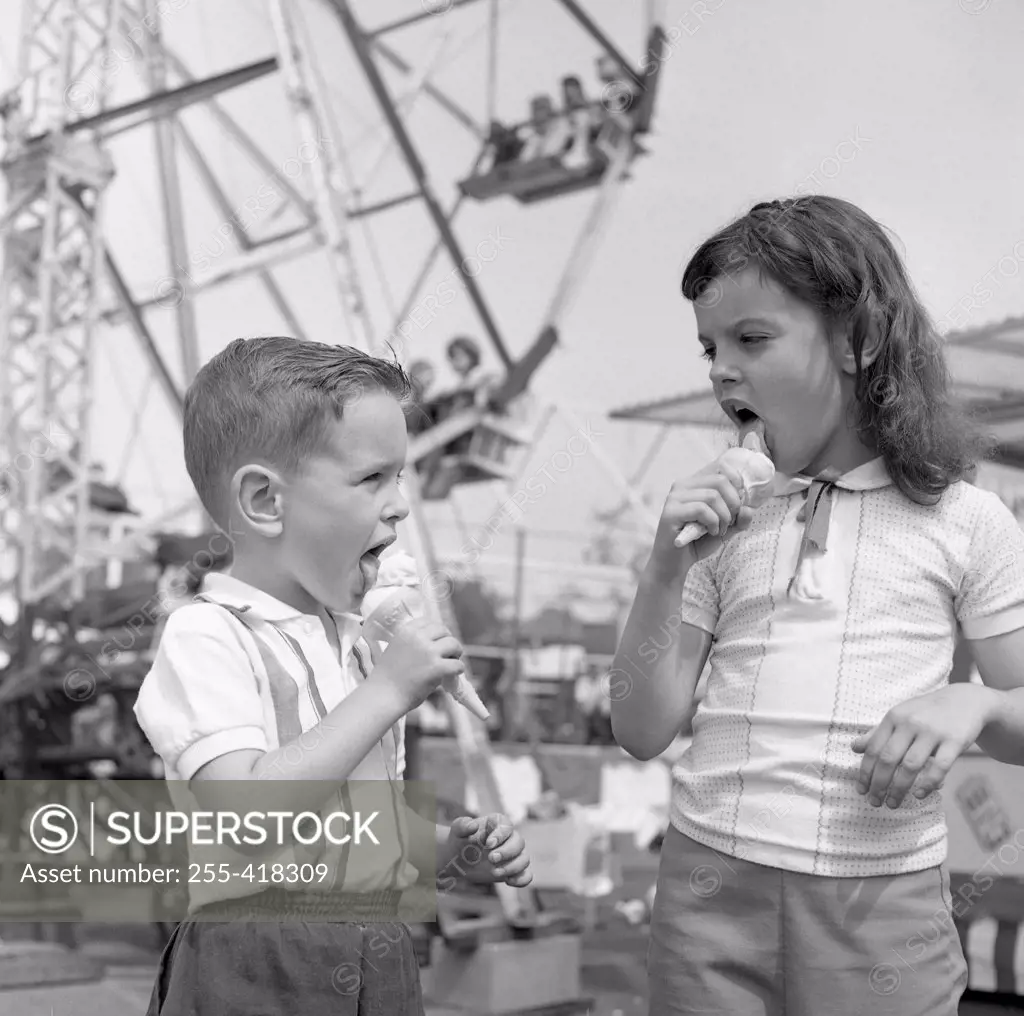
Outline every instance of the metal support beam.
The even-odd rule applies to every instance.
[[[416,191],[386,199],[373,204],[364,206],[346,212],[348,219],[356,219],[366,217],[404,205],[421,198],[420,192]]]
[[[316,208],[318,216],[317,230],[322,235],[354,346],[364,350],[373,348],[373,327],[351,251],[346,210],[337,187],[339,174],[335,171],[330,153],[325,152],[311,163]],[[306,56],[301,46],[289,0],[270,0],[269,9],[278,44],[287,95],[304,141],[316,147],[324,132],[326,101],[307,65]]]
[[[586,12],[576,0],[559,0],[563,7],[606,52],[615,59],[625,72],[630,76],[640,89],[644,89],[643,77]]]
[[[284,175],[253,139],[215,99],[209,99],[207,103],[207,110],[221,128],[241,149],[257,168],[261,170],[282,194],[286,195],[302,212],[307,221],[315,220],[316,215],[314,206]],[[187,66],[172,50],[164,46],[164,53],[169,67],[182,79],[191,82],[197,80]]]
[[[168,272],[183,291],[186,269],[189,258],[177,157],[176,134],[174,128],[175,118],[159,116],[154,123],[154,136],[165,234],[169,259]],[[198,372],[200,364],[197,327],[194,304],[186,299],[178,302],[175,308],[178,338],[185,383],[189,384]],[[155,0],[146,0],[148,18],[153,24],[150,34],[146,36],[146,65],[150,88],[157,94],[166,94],[167,70],[159,40],[159,18],[155,16]]]
[[[392,337],[411,311],[418,297],[419,292],[443,247],[443,242],[439,236],[435,241],[410,289],[405,301],[396,316],[388,336]],[[445,214],[449,223],[453,222],[465,199],[465,194],[460,191],[450,210]],[[475,174],[486,154],[487,149],[484,145],[478,154],[467,175],[471,176]]]
[[[193,283],[184,292],[173,287],[162,292],[157,291],[147,300],[137,301],[136,306],[141,311],[156,306],[165,307],[173,305],[178,299],[190,298],[248,274],[259,268],[286,262],[321,249],[322,243],[314,232],[311,224],[274,236],[254,244],[251,250],[242,253],[233,259],[221,260],[208,271],[202,283]],[[122,320],[124,316],[123,307],[109,309],[103,316],[103,320],[110,322]]]
[[[234,207],[199,147],[183,124],[176,121],[176,131],[184,149],[204,183],[220,214],[228,221],[234,216]],[[282,317],[289,332],[299,338],[307,338],[282,290],[267,267],[261,265],[254,270],[272,302]],[[239,222],[237,236],[239,245],[245,253],[251,251],[255,246],[245,222]]]
[[[426,9],[421,13],[408,16],[381,26],[366,33],[368,39],[374,40],[383,35],[411,25],[433,17],[442,16],[457,8],[476,2],[476,0],[426,0],[422,5]]]
[[[135,303],[128,286],[114,259],[108,251],[104,256],[106,274],[121,305],[121,316],[126,318],[173,409],[180,415],[183,409],[184,398],[159,349],[143,318],[140,307]]]
[[[114,170],[109,157],[90,135],[69,137],[64,130],[69,112],[68,96],[86,80],[101,109],[106,98],[108,71],[104,59],[114,25],[112,4],[104,0],[28,0],[23,6],[19,60],[22,82],[8,103],[3,167],[10,206],[18,212],[5,218],[0,240],[3,250],[0,284],[0,436],[5,456],[0,465],[0,530],[6,535],[0,559],[0,592],[16,600],[24,649],[31,649],[34,634],[24,622],[34,605],[53,594],[72,601],[82,593],[86,557],[92,396],[91,367],[103,256],[102,197]]]
[[[270,58],[176,88],[152,94],[143,99],[81,119],[67,125],[65,132],[70,133],[96,130],[100,128],[117,128],[102,131],[102,136],[106,138],[163,117],[179,112],[192,105],[208,101],[217,95],[275,72],[277,68],[277,59]],[[44,139],[46,135],[38,135],[31,139],[35,143]]]
[[[513,362],[474,278],[466,270],[465,257],[445,215],[433,191],[422,162],[401,119],[397,115],[391,97],[369,50],[369,46],[346,0],[326,0],[336,12],[351,42],[360,64],[401,149],[437,229],[462,279],[486,332],[505,368],[510,368]]]
[[[656,531],[658,519],[656,513],[652,511],[611,458],[595,441],[591,440],[588,454],[592,454],[594,458],[612,482],[620,491],[649,535],[653,536]],[[571,409],[563,404],[557,404],[556,410],[576,433],[587,433],[583,424]]]
[[[472,116],[446,94],[442,91],[428,82],[424,84],[423,91],[460,124],[481,140],[487,136],[488,130],[477,122]],[[397,69],[407,74],[413,73],[413,67],[394,50],[382,42],[377,42],[374,46],[381,55],[385,59]]]

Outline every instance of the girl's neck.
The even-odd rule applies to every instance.
[[[833,438],[802,471],[804,476],[816,477],[826,473],[832,476],[840,476],[878,457],[877,450],[864,442],[855,430],[847,429],[833,436]]]

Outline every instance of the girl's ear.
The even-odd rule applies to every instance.
[[[882,350],[882,318],[877,312],[864,313],[859,321],[850,320],[842,327],[836,336],[837,350],[842,370],[851,376],[856,376],[856,358],[853,337],[858,325],[865,328],[860,358],[861,370],[867,368],[878,358]]]

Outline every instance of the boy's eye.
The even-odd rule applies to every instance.
[[[715,353],[714,347],[705,347],[701,353],[701,357],[709,361],[713,361]]]
[[[381,473],[376,472],[365,477],[363,482],[375,482],[381,478]]]
[[[404,481],[405,477],[405,470],[400,470],[396,477],[396,481],[400,484]]]
[[[746,334],[740,337],[744,343],[754,343],[766,340],[768,337],[764,335],[754,334]]]

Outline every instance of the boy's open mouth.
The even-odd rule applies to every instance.
[[[376,581],[380,566],[380,557],[384,550],[396,541],[396,535],[390,535],[370,547],[361,557],[359,562],[364,581],[364,590],[369,589]]]

